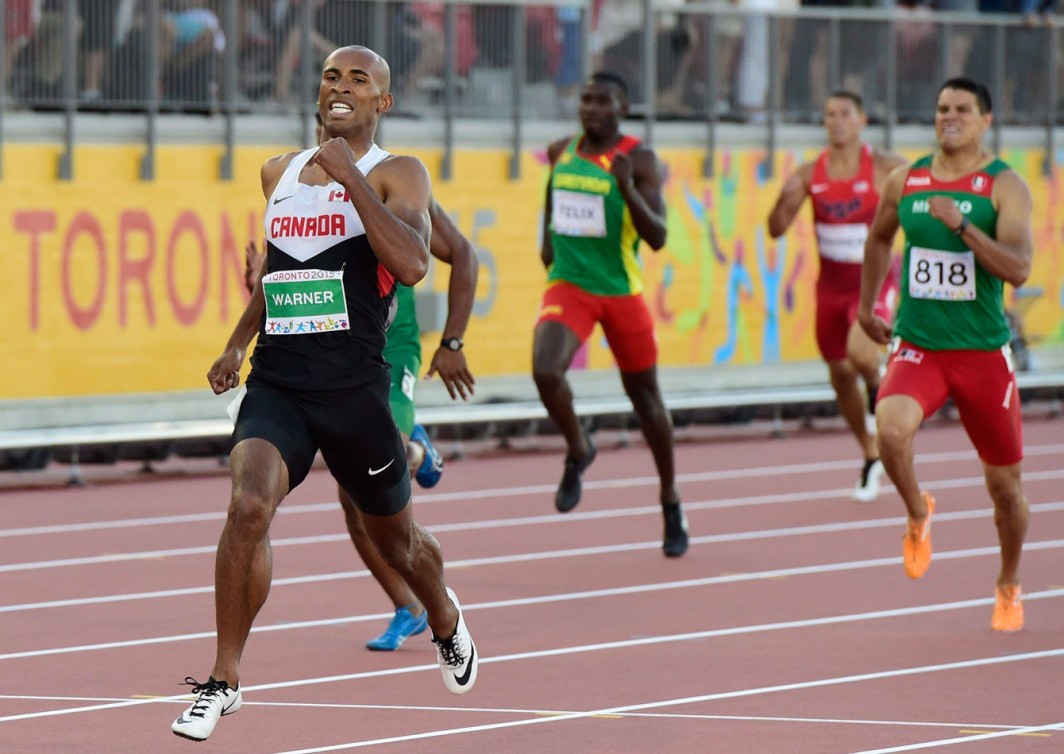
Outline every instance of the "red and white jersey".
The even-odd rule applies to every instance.
[[[860,163],[856,176],[833,181],[828,175],[829,150],[824,150],[815,162],[809,192],[811,197],[820,258],[820,270],[818,286],[838,290],[859,290],[861,265],[864,257],[864,245],[880,199],[875,184],[875,166],[872,147],[862,144]]]

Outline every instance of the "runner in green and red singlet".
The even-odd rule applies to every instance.
[[[983,84],[960,78],[947,81],[939,90],[935,120],[937,151],[891,174],[865,248],[859,321],[871,338],[886,344],[892,335],[889,325],[873,313],[876,295],[889,269],[892,241],[900,224],[905,233],[901,296],[887,369],[879,390],[876,414],[882,461],[907,507],[909,519],[903,542],[904,567],[911,578],[921,578],[931,563],[930,521],[936,505],[930,493],[920,491],[913,467],[913,439],[923,420],[952,398],[983,464],[987,488],[994,503],[1001,553],[1001,566],[996,585],[996,604],[991,623],[994,631],[1018,631],[1024,626],[1018,568],[1029,515],[1021,484],[1022,438],[1020,403],[1009,350],[1009,331],[1003,308],[1003,283],[1021,286],[1030,274],[1033,250],[1031,226],[1032,198],[1025,180],[981,145],[992,118],[990,95]]]
[[[655,152],[632,137],[620,133],[620,124],[628,109],[628,89],[623,79],[611,73],[595,73],[587,79],[581,92],[579,112],[583,133],[554,142],[547,150],[553,168],[547,191],[541,257],[548,271],[548,282],[534,336],[533,375],[543,404],[566,438],[568,449],[564,473],[554,502],[561,513],[574,509],[581,497],[581,475],[595,458],[595,448],[573,409],[573,395],[565,375],[579,346],[588,338],[596,322],[600,323],[621,373],[623,386],[632,403],[658,470],[664,523],[663,552],[670,557],[682,556],[688,546],[688,533],[675,482],[672,423],[661,396],[656,371],[657,347],[653,321],[641,293],[643,285],[636,254],[641,239],[655,251],[664,247],[666,232],[662,169]]]

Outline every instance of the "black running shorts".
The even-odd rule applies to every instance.
[[[399,513],[411,499],[411,490],[405,448],[390,411],[388,371],[382,370],[379,378],[372,383],[353,388],[301,391],[277,386],[252,374],[247,380],[247,394],[242,402],[234,431],[233,444],[252,438],[265,439],[277,448],[288,469],[290,491],[305,479],[319,449],[333,477],[350,495],[359,509],[370,514],[384,516]]]

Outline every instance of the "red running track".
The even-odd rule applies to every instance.
[[[1028,627],[1014,636],[988,630],[998,561],[996,535],[978,461],[958,423],[936,420],[917,436],[918,474],[938,499],[932,568],[918,583],[905,578],[899,557],[904,507],[888,485],[875,503],[860,505],[847,499],[858,467],[851,438],[836,429],[689,439],[677,445],[682,492],[692,531],[692,549],[678,561],[662,557],[654,470],[645,447],[612,447],[600,436],[600,455],[587,474],[585,498],[573,514],[556,515],[552,503],[562,452],[500,452],[451,462],[439,487],[416,498],[416,517],[436,533],[483,659],[476,689],[458,698],[445,692],[427,634],[412,639],[397,653],[371,653],[362,647],[389,619],[391,608],[349,546],[328,473],[318,469],[284,504],[273,528],[275,583],[244,654],[242,711],[223,719],[206,746],[225,752],[321,752],[373,747],[391,752],[902,752],[929,749],[979,754],[1064,752],[1064,719],[1059,690],[1064,671],[1064,496],[1064,423],[1043,416],[1026,419],[1025,486],[1033,515],[1022,567]],[[212,558],[228,498],[228,477],[214,473],[142,475],[135,483],[95,483],[83,488],[8,486],[0,497],[0,752],[187,752],[197,744],[172,736],[168,726],[184,706],[182,678],[206,676],[213,658]]]

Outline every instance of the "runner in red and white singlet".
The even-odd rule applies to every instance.
[[[842,90],[829,96],[824,107],[824,120],[829,144],[816,160],[801,165],[785,182],[767,221],[770,235],[775,239],[787,231],[807,197],[811,199],[821,267],[816,286],[816,340],[822,356],[828,366],[839,409],[863,452],[864,464],[853,494],[854,501],[870,502],[877,496],[882,469],[875,435],[874,404],[879,381],[882,350],[866,336],[856,322],[865,241],[879,201],[880,190],[891,170],[905,162],[901,157],[874,149],[860,140],[867,119],[859,96]],[[897,297],[896,275],[883,285],[876,313],[889,320]],[[867,394],[860,389],[858,376],[864,381]]]

